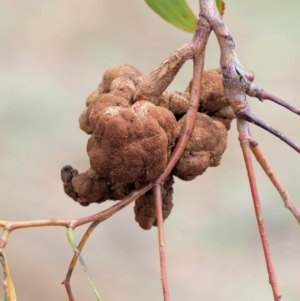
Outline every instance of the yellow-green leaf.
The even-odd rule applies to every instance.
[[[224,1],[220,0],[216,0],[216,4],[219,12],[222,16],[224,14],[225,6],[225,5]]]
[[[145,0],[148,5],[159,15],[168,22],[172,24],[177,27],[189,32],[194,32],[196,28],[197,24],[197,19],[187,4],[185,0]]]
[[[0,260],[3,266],[4,278],[4,282],[2,283],[5,283],[4,288],[4,300],[11,301],[17,301],[16,295],[13,282],[11,276],[8,265],[7,259],[4,251],[2,251]]]
[[[188,32],[194,32],[196,28],[197,24],[197,19],[187,4],[185,0],[145,0],[148,5],[159,15],[168,22],[175,26],[184,30]],[[225,5],[224,1],[220,0],[216,0],[217,7],[221,15],[224,15]]]
[[[73,230],[70,226],[68,229],[67,227],[67,238],[72,247],[73,250],[83,268],[84,271],[91,286],[98,301],[101,301],[101,299],[97,290],[90,275],[86,266],[79,250],[75,241]]]

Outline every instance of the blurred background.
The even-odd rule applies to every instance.
[[[60,177],[60,168],[68,163],[82,172],[89,167],[86,151],[87,135],[79,129],[77,119],[85,105],[85,99],[98,85],[105,70],[111,66],[125,62],[132,64],[147,75],[175,49],[190,40],[192,35],[176,29],[161,19],[149,9],[144,1],[90,0],[15,1],[2,0],[0,6],[0,220],[29,220],[53,218],[73,219],[93,214],[113,204],[93,205],[86,208],[80,206],[64,194]],[[273,300],[268,280],[248,183],[234,121],[229,134],[228,147],[219,167],[210,169],[202,176],[191,182],[183,182],[176,179],[173,211],[165,224],[169,283],[172,301],[187,300]],[[288,5],[283,1],[240,1],[226,0],[225,20],[235,41],[239,58],[246,70],[255,70],[257,84],[267,90],[300,107],[299,91],[300,69],[300,36],[299,25],[300,1],[292,0]],[[141,301],[162,300],[156,228],[146,231],[142,230],[134,220],[133,204],[100,225],[92,235],[83,252],[86,263],[103,300]],[[61,284],[73,252],[65,237],[65,229],[59,227],[20,230],[12,233],[7,246],[7,254],[19,300],[67,300],[65,289]],[[257,178],[269,240],[280,287],[285,300],[296,301],[300,300],[300,229],[267,178],[256,164]],[[300,155],[276,138],[252,125],[252,132],[275,171],[296,202],[300,207]],[[300,143],[299,117],[271,103],[250,99],[251,108],[256,115]],[[72,280],[76,300],[96,300],[79,265]],[[189,61],[168,90],[184,91],[191,77],[192,65]],[[217,67],[219,62],[219,49],[212,34],[206,57],[206,68]],[[189,0],[189,4],[197,15],[197,0]],[[75,231],[77,242],[86,228],[82,227]]]

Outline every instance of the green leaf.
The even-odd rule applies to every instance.
[[[185,0],[145,0],[148,5],[159,15],[168,22],[172,24],[177,27],[189,32],[194,32],[196,28],[197,24],[197,19],[187,4]]]
[[[197,19],[187,4],[185,0],[145,0],[148,5],[159,15],[168,22],[175,26],[188,32],[192,32],[193,33],[196,29],[197,23]],[[220,0],[216,0],[216,4],[219,12],[222,16],[224,14],[225,6],[224,1]]]
[[[224,14],[225,6],[225,5],[224,1],[220,0],[216,0],[216,4],[219,12],[222,16]]]

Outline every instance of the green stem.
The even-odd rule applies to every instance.
[[[70,226],[68,229],[67,227],[67,238],[72,247],[72,248],[78,259],[84,271],[91,286],[98,301],[101,301],[101,299],[99,295],[92,279],[85,264],[80,252],[77,246],[74,237],[73,230]]]

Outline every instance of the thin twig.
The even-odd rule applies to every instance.
[[[289,110],[298,115],[300,115],[300,110],[282,99],[256,86],[255,84],[251,83],[248,85],[247,86],[247,95],[258,98],[261,101],[265,100],[269,100]]]
[[[109,208],[94,215],[93,215],[75,220],[72,222],[71,227],[74,229],[79,226],[83,225],[87,223],[95,221],[99,221],[101,222],[107,219],[119,211],[127,206],[149,190],[155,185],[151,182],[144,185],[140,188],[136,190],[131,193],[121,201]]]
[[[300,211],[299,209],[293,201],[286,190],[279,181],[276,175],[271,168],[268,163],[266,159],[258,146],[254,146],[256,147],[251,147],[251,149],[256,159],[259,163],[279,193],[283,201],[286,208],[290,210],[290,211],[294,216],[299,224],[300,224]]]
[[[101,222],[107,219],[119,211],[127,206],[149,190],[154,186],[154,183],[148,183],[143,186],[129,194],[129,195],[122,200],[117,203],[109,208],[96,214],[81,218],[73,220],[66,220],[50,219],[46,220],[26,221],[17,221],[13,222],[9,221],[0,221],[0,226],[10,231],[10,232],[17,229],[33,227],[54,226],[58,226],[71,227],[74,229],[79,226],[95,221],[99,221]]]
[[[263,121],[259,119],[251,112],[249,107],[246,107],[236,112],[237,119],[238,118],[250,122],[266,130],[271,133],[275,136],[277,137],[287,144],[299,153],[300,153],[300,146],[295,143],[288,137],[283,134],[283,133],[269,125]]]
[[[240,144],[243,152],[244,160],[246,165],[247,173],[250,185],[256,217],[263,248],[268,273],[269,277],[269,282],[271,286],[274,298],[274,301],[281,301],[281,294],[277,283],[275,271],[273,264],[270,250],[268,242],[267,235],[264,224],[262,210],[261,206],[257,187],[256,182],[254,170],[251,157],[250,144],[249,139],[240,139]],[[238,120],[238,127],[240,133],[246,128],[247,130],[247,125],[245,121]],[[241,136],[243,138],[243,132]]]
[[[166,256],[165,251],[164,230],[163,218],[162,207],[161,186],[160,184],[156,184],[154,188],[154,193],[156,208],[157,222],[158,232],[159,250],[160,262],[161,280],[163,292],[164,301],[170,301],[169,291],[168,286],[167,275]]]

